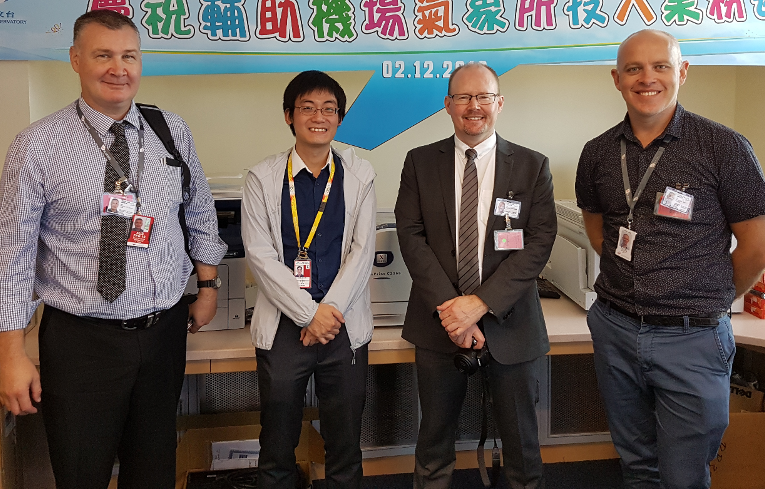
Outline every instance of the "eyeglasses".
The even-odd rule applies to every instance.
[[[298,109],[302,115],[307,116],[311,116],[315,115],[317,111],[321,111],[322,115],[329,117],[333,116],[339,112],[339,108],[333,107],[327,107],[319,108],[311,106],[298,106],[294,109]]]
[[[474,96],[480,105],[487,105],[491,104],[495,101],[498,94],[492,93],[483,93],[475,95],[464,94],[460,94],[448,95],[453,101],[455,105],[468,105]]]

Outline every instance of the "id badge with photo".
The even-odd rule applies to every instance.
[[[131,193],[120,194],[112,193],[103,193],[101,199],[101,215],[117,215],[121,217],[130,218],[134,216],[136,212],[136,202],[135,195]]]
[[[294,274],[298,283],[299,287],[303,289],[307,289],[311,288],[311,259],[296,259],[294,262]]]
[[[514,229],[510,230],[494,230],[494,247],[495,251],[506,250],[521,250],[524,248],[523,231],[522,229]]]
[[[513,200],[497,198],[495,202],[494,211],[494,215],[499,216],[507,216],[513,219],[518,219],[520,212],[521,202]]]
[[[615,254],[627,261],[631,261],[633,247],[636,236],[636,232],[628,229],[623,226],[619,228],[619,236],[616,249]]]
[[[149,245],[153,224],[153,217],[138,215],[134,215],[131,221],[131,226],[127,242],[127,246],[147,248]]]
[[[694,196],[671,187],[667,187],[663,193],[657,191],[654,210],[655,215],[690,221],[692,216],[694,201]]]

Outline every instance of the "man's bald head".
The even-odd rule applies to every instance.
[[[617,69],[620,70],[624,63],[623,54],[628,46],[630,44],[653,37],[657,37],[664,38],[669,44],[669,48],[672,54],[672,60],[676,66],[680,66],[682,63],[682,57],[679,43],[675,37],[664,31],[653,29],[645,29],[636,32],[628,36],[619,46],[617,54]]]
[[[611,71],[615,86],[621,92],[626,104],[633,132],[641,134],[649,142],[666,128],[675,112],[679,88],[683,85],[687,77],[688,62],[682,60],[678,41],[668,33],[656,30],[643,30],[629,36],[619,47],[616,68]]]

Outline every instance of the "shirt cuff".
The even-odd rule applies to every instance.
[[[3,332],[23,329],[28,325],[31,318],[38,307],[42,303],[41,299],[29,302],[13,302],[0,300],[0,318],[2,318],[2,322],[0,322],[0,332]]]
[[[207,240],[198,238],[193,240],[190,246],[193,259],[209,265],[218,265],[224,257],[228,248],[228,246],[219,238],[216,240]]]

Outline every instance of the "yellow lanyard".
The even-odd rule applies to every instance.
[[[292,154],[289,155],[287,168],[288,174],[291,207],[293,223],[296,235],[298,248],[299,249],[298,258],[303,259],[308,258],[307,251],[311,243],[317,229],[325,208],[332,185],[335,169],[333,160],[330,160],[330,175],[324,191],[323,197],[312,227],[304,247],[301,247],[299,226],[297,210],[295,187],[292,168]]]

